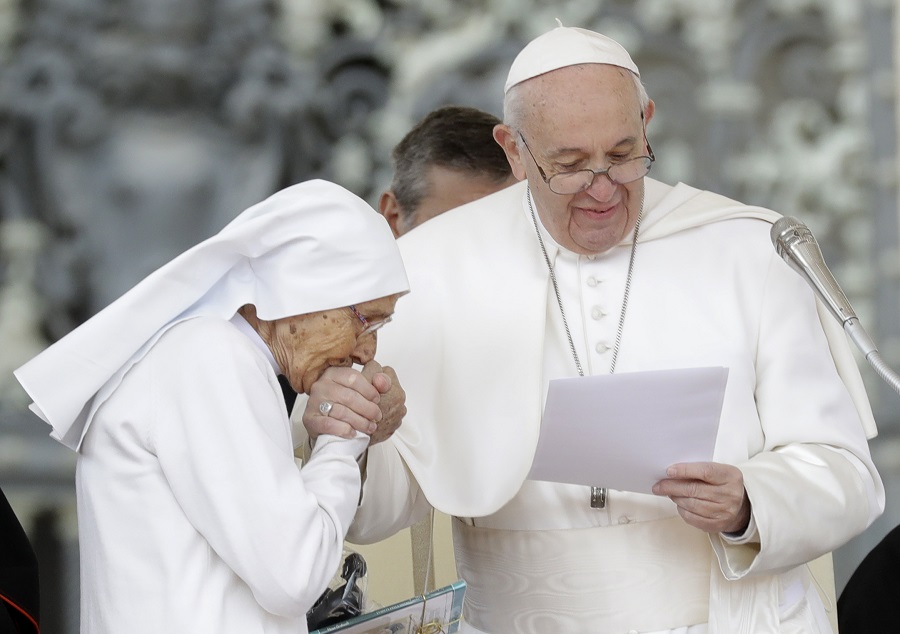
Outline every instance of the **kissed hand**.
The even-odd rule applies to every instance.
[[[407,411],[405,404],[405,392],[400,384],[394,369],[388,366],[384,368],[374,360],[366,364],[362,371],[363,376],[370,379],[374,385],[379,386],[380,398],[378,406],[382,415],[377,422],[377,429],[371,433],[370,446],[387,439],[398,429]],[[386,389],[381,388],[382,383],[386,384]]]
[[[371,445],[388,438],[399,425],[406,412],[404,393],[392,368],[382,368],[376,361],[370,361],[361,372],[349,367],[332,367],[326,370],[310,389],[309,397],[301,419],[312,441],[321,434],[330,434],[351,439],[357,431],[371,435]],[[319,408],[323,402],[331,403],[332,407],[326,416]]]

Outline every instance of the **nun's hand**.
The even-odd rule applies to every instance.
[[[353,438],[357,430],[367,434],[373,434],[378,428],[378,424],[382,419],[382,411],[378,405],[382,398],[382,391],[391,392],[391,380],[383,374],[378,373],[374,382],[357,370],[350,367],[339,367],[335,366],[327,369],[311,387],[308,400],[301,419],[312,442],[321,434],[330,434],[345,438]]]
[[[405,404],[406,395],[400,384],[394,369],[388,366],[383,367],[377,362],[373,360],[364,366],[362,373],[379,391],[381,395],[378,405],[382,415],[377,424],[377,429],[371,433],[370,446],[387,439],[398,429],[407,411]]]

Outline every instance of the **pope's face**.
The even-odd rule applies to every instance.
[[[637,90],[628,72],[613,66],[600,64],[585,64],[560,69],[529,80],[519,87],[525,104],[520,131],[499,125],[494,134],[506,151],[517,177],[528,179],[535,206],[543,224],[557,242],[571,251],[585,255],[600,254],[615,246],[633,230],[641,208],[644,186],[643,178],[626,184],[615,184],[605,175],[596,176],[588,189],[575,194],[562,195],[552,192],[538,170],[539,164],[548,178],[556,174],[584,169],[604,170],[617,163],[649,154],[643,127],[653,114],[652,101],[645,111],[643,119]],[[534,156],[516,144],[520,132]]]
[[[374,358],[377,345],[377,332],[362,333],[365,327],[359,317],[348,307],[344,307],[275,320],[271,322],[271,332],[267,342],[281,369],[294,389],[308,394],[313,383],[318,380],[326,369],[333,366],[363,365]],[[393,315],[399,293],[355,305],[356,310],[372,325]]]

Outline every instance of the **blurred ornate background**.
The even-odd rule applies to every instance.
[[[0,483],[29,532],[41,559],[45,633],[77,632],[78,565],[73,476],[74,456],[47,436],[48,429],[26,410],[27,400],[10,371],[111,301],[156,267],[218,229],[239,211],[285,185],[314,177],[334,179],[373,203],[390,178],[389,151],[415,121],[436,106],[454,102],[501,114],[502,86],[510,61],[525,42],[556,23],[593,28],[615,37],[632,52],[658,110],[648,132],[658,158],[653,175],[667,182],[683,181],[802,218],[816,234],[830,266],[889,365],[900,369],[900,261],[897,198],[897,3],[890,0],[595,0],[416,0],[0,0]],[[888,487],[888,509],[874,526],[835,554],[838,591],[866,552],[900,519],[900,399],[860,360],[881,432],[871,447]]]

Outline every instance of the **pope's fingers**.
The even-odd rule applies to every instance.
[[[742,498],[744,494],[743,480],[732,480],[724,484],[712,484],[699,480],[664,479],[654,484],[651,491],[655,494],[668,497],[701,500],[717,504],[726,503],[731,503]]]
[[[679,513],[687,523],[706,532],[735,532],[746,527],[746,522],[740,506],[715,504],[706,501],[693,498],[683,498],[673,497]]]
[[[733,480],[726,485],[713,485],[698,481],[662,480],[654,485],[653,492],[659,495],[666,495],[675,503],[681,516],[690,524],[707,532],[741,532],[745,530],[750,520],[751,506],[748,495],[742,484]]]
[[[363,367],[361,373],[367,378],[371,381],[374,375],[382,371],[382,367],[380,363],[373,359],[366,363]]]
[[[378,443],[390,438],[393,434],[401,425],[403,417],[405,417],[407,411],[405,405],[401,404],[396,407],[394,415],[385,418],[377,424],[376,430],[371,435],[370,446]]]
[[[398,383],[399,385],[399,380],[396,372],[393,367],[389,366],[384,366],[381,370],[381,374],[387,377],[393,383]]]
[[[382,394],[389,392],[393,387],[394,384],[389,375],[383,372],[379,372],[372,377],[372,385]]]
[[[710,494],[710,490],[709,485],[697,480],[687,480],[673,479],[669,478],[658,481],[652,488],[652,492],[657,495],[666,496],[673,498],[699,498],[706,499]]]
[[[742,476],[740,470],[732,465],[713,462],[697,462],[693,463],[677,463],[668,467],[666,475],[668,479],[699,480],[713,485],[726,484]]]
[[[393,386],[396,376],[391,367],[383,368],[377,361],[372,360],[363,367],[362,373],[381,394],[387,393]]]
[[[384,366],[375,378],[382,377],[389,385],[388,389],[384,390],[379,405],[383,414],[382,418],[378,423],[377,429],[371,436],[370,446],[387,439],[399,428],[407,412],[406,405],[406,395],[392,367]]]

